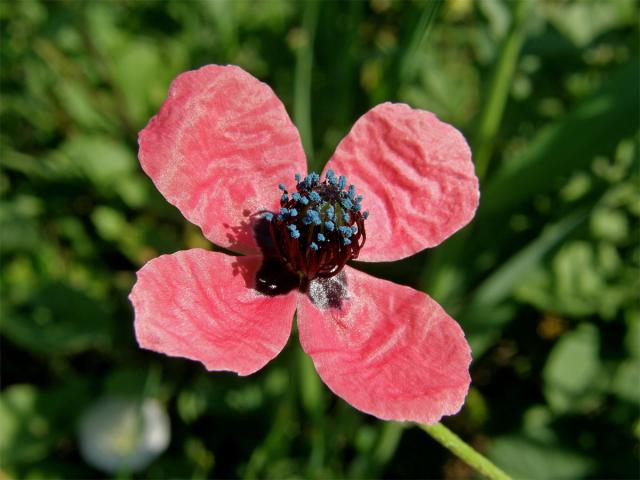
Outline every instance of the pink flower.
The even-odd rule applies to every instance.
[[[460,326],[432,299],[422,292],[365,274],[343,263],[354,258],[364,261],[394,261],[436,245],[469,222],[477,209],[479,191],[469,148],[461,133],[429,112],[413,109],[404,104],[381,103],[361,117],[338,147],[322,175],[297,176],[307,168],[299,135],[278,98],[268,86],[237,67],[209,65],[180,75],[171,85],[167,100],[139,136],[139,158],[143,168],[167,200],[199,227],[210,241],[244,256],[194,249],[156,257],[140,269],[130,297],[135,310],[135,331],[140,347],[202,362],[208,370],[228,370],[246,376],[262,368],[286,346],[296,311],[300,341],[327,387],[357,409],[384,419],[409,420],[429,424],[460,410],[469,387],[470,350]],[[354,183],[365,199],[356,194],[334,171]],[[294,189],[281,184],[285,180],[294,184]]]

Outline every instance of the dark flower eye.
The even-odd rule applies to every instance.
[[[295,191],[290,194],[283,183],[278,186],[283,193],[280,200],[280,208],[277,213],[267,212],[262,217],[268,222],[274,253],[284,266],[307,282],[317,277],[329,278],[340,273],[348,261],[356,259],[366,240],[365,221],[368,216],[368,211],[362,212],[361,202],[363,197],[355,195],[356,189],[352,184],[347,190],[345,176],[336,177],[333,171],[329,169],[323,182],[317,173],[311,173],[302,180],[300,173],[295,175]]]

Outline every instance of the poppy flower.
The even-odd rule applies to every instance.
[[[135,331],[140,347],[201,362],[207,369],[249,375],[261,369],[283,349],[291,333],[295,313],[301,343],[324,383],[337,395],[357,409],[383,419],[433,423],[460,410],[469,387],[470,348],[459,325],[426,293],[368,275],[347,264],[351,260],[385,262],[404,258],[438,244],[472,220],[480,195],[469,148],[461,133],[431,113],[400,104],[384,103],[363,114],[339,145],[321,175],[306,172],[306,161],[299,135],[282,104],[270,87],[236,66],[210,65],[179,75],[171,85],[167,99],[139,136],[139,161],[160,192],[213,243],[239,255],[193,249],[154,258],[140,269],[130,297],[135,311]]]

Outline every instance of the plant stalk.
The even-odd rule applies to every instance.
[[[419,424],[420,428],[446,448],[470,466],[487,478],[493,480],[511,480],[511,477],[455,434],[440,422],[432,425],[427,425]]]

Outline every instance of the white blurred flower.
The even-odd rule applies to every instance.
[[[168,447],[170,439],[170,423],[166,412],[160,403],[154,399],[139,400],[130,398],[108,395],[97,401],[82,415],[78,430],[80,451],[85,461],[94,467],[108,473],[116,473],[124,471],[135,472],[143,469],[148,465]]]

